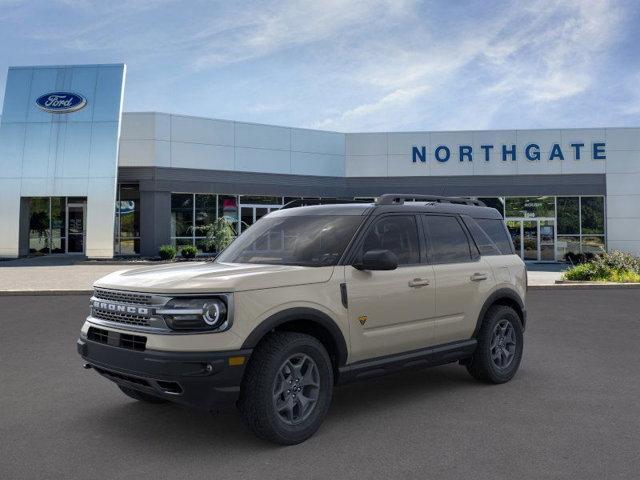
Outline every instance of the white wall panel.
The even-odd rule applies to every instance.
[[[178,168],[199,168],[217,170],[234,170],[234,151],[233,147],[192,143],[171,142],[171,167]]]
[[[607,151],[622,150],[640,150],[640,128],[612,128],[606,130]]]
[[[431,171],[432,161],[423,162],[418,160],[415,164],[412,160],[412,156],[409,150],[409,153],[397,154],[388,154],[388,171],[390,176],[427,176],[431,175]]]
[[[640,217],[640,192],[632,195],[607,195],[607,215],[609,219],[626,218],[636,218]]]
[[[347,155],[346,160],[346,176],[351,177],[384,176],[387,176],[388,172],[387,165],[387,154],[382,155]]]
[[[425,132],[396,132],[388,134],[388,153],[391,155],[408,155],[411,162],[411,153],[414,146],[420,147],[422,146],[426,146],[428,151],[432,150],[429,144],[430,140],[429,133]]]
[[[291,129],[285,127],[235,122],[235,145],[239,147],[247,147],[280,150],[291,150]]]
[[[640,193],[640,173],[628,173],[624,174],[616,173],[608,173],[606,177],[607,195],[627,195]],[[640,207],[639,209],[639,217],[640,215]]]
[[[291,154],[291,174],[308,175],[330,176],[343,177],[345,173],[344,168],[344,155],[335,155],[316,153],[311,153],[292,151]]]
[[[205,119],[194,117],[181,116],[171,115],[171,141],[200,143],[214,145],[226,145],[230,146],[234,145],[234,122],[221,120]]]
[[[320,153],[343,156],[345,152],[345,135],[341,133],[292,128],[291,131],[291,151],[313,153]]]
[[[347,156],[358,155],[387,155],[388,151],[387,140],[388,133],[351,133],[346,135],[346,152]]]
[[[272,150],[260,148],[236,148],[235,169],[239,171],[263,172],[287,174],[291,173],[291,152],[282,150]]]
[[[121,141],[132,139],[135,140],[145,140],[158,138],[158,133],[156,130],[156,118],[160,115],[153,113],[124,113],[122,117],[122,124]]]
[[[166,167],[170,166],[169,158],[164,159],[165,164],[161,164],[155,148],[156,143],[162,143],[168,146],[170,142],[157,142],[153,140],[121,140],[119,151],[119,166],[127,167],[134,166],[162,166]]]
[[[605,162],[600,162],[606,164],[606,174],[615,173],[640,173],[640,150],[614,150],[607,152],[607,158]]]

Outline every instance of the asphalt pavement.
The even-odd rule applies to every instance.
[[[319,432],[307,442],[293,447],[278,447],[257,439],[245,429],[233,407],[214,414],[174,406],[141,404],[124,396],[112,383],[83,368],[74,343],[88,305],[88,296],[0,296],[0,479],[184,479],[197,478],[220,479],[508,479],[636,479],[640,474],[640,295],[637,290],[603,290],[550,290],[529,292],[529,322],[522,368],[511,383],[495,387],[475,382],[462,367],[455,365],[408,372],[337,387],[328,417]]]

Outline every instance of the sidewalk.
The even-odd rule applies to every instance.
[[[0,295],[47,293],[56,294],[89,293],[92,289],[93,282],[109,273],[120,270],[129,270],[153,264],[154,263],[121,264],[117,265],[86,264],[78,263],[82,257],[38,257],[36,258],[27,258],[5,261],[0,261]],[[568,266],[564,264],[559,264],[527,263],[529,286],[550,286],[560,279],[563,270]]]
[[[90,293],[94,281],[112,272],[120,270],[128,270],[143,266],[145,264],[127,265],[78,265],[74,263],[82,258],[64,257],[39,257],[0,261],[0,295],[38,293],[68,293]]]
[[[528,282],[529,286],[536,286],[555,285],[556,280],[561,280],[562,272],[567,269],[571,265],[560,263],[545,263],[527,262],[527,266]]]

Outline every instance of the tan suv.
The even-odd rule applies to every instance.
[[[413,195],[383,195],[374,203],[350,203],[296,207],[295,202],[264,217],[232,243],[215,261],[157,266],[110,274],[95,283],[90,314],[83,326],[77,349],[89,367],[116,383],[126,395],[149,403],[174,402],[209,409],[224,401],[235,400],[246,423],[258,436],[282,444],[296,444],[315,434],[328,410],[335,384],[405,368],[459,362],[477,379],[491,383],[504,383],[514,376],[522,359],[525,312],[526,269],[521,259],[516,255],[500,213],[474,200]]]

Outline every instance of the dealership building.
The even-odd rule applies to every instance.
[[[435,132],[426,131],[359,133],[334,132],[152,112],[122,112],[126,67],[121,64],[102,65],[13,67],[8,71],[0,130],[0,257],[15,257],[33,254],[83,254],[93,259],[124,255],[156,256],[161,244],[194,245],[206,254],[208,250],[201,228],[224,216],[238,234],[267,213],[296,198],[370,199],[386,192],[475,197],[498,209],[504,217],[519,254],[528,261],[560,261],[566,252],[594,252],[617,249],[640,254],[640,128],[555,129]]]

